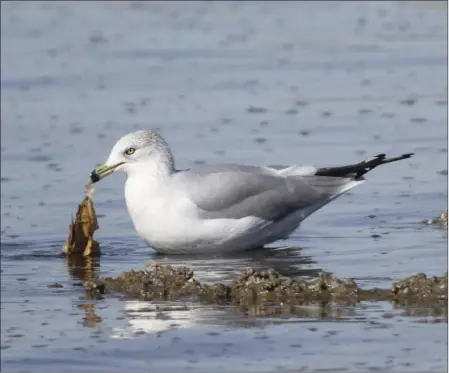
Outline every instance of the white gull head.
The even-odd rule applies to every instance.
[[[159,176],[171,174],[174,170],[174,159],[167,143],[156,131],[137,131],[126,135],[119,139],[112,149],[106,162],[95,169],[91,175],[91,181],[96,182],[118,170],[122,170],[130,177],[143,171],[147,175]]]

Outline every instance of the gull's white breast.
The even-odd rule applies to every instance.
[[[251,216],[238,219],[200,219],[199,214],[199,209],[182,191],[171,188],[169,183],[164,185],[160,184],[145,188],[136,180],[128,178],[125,187],[125,196],[127,207],[135,228],[140,237],[156,250],[162,252],[200,252],[213,250],[220,251],[234,250],[245,243],[250,236],[258,233],[267,223],[262,219]]]

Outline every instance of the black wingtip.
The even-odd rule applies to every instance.
[[[389,158],[382,158],[381,163],[379,164],[384,164],[393,162],[405,159],[407,159],[413,156],[415,154],[413,153],[408,153],[401,155],[401,156]]]
[[[320,176],[347,177],[351,176],[357,179],[361,177],[368,172],[381,165],[394,162],[412,157],[415,153],[407,153],[397,157],[387,158],[386,154],[382,153],[377,155],[370,159],[368,159],[357,164],[339,167],[322,168],[318,169],[315,175]]]

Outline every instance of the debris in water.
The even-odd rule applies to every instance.
[[[97,241],[93,240],[93,234],[99,228],[95,211],[92,197],[94,190],[89,182],[85,190],[85,198],[78,207],[78,210],[74,220],[72,217],[72,223],[70,224],[68,237],[63,249],[63,254],[69,256],[73,255],[92,256],[100,256],[100,247]]]
[[[266,113],[268,110],[266,108],[262,107],[255,107],[251,106],[245,110],[247,111],[245,112],[250,113],[256,114],[259,113]]]
[[[448,210],[444,211],[438,216],[433,219],[427,219],[422,222],[428,225],[438,225],[442,228],[447,229],[448,227]]]
[[[59,283],[55,282],[55,283],[48,284],[47,287],[50,288],[63,288],[63,285]]]

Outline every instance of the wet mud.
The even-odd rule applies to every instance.
[[[390,289],[362,289],[353,279],[340,279],[327,272],[320,273],[319,277],[311,280],[283,277],[276,270],[270,269],[259,271],[249,268],[232,280],[231,284],[217,283],[212,284],[201,283],[195,279],[193,270],[187,267],[179,267],[156,265],[151,265],[141,270],[132,270],[121,274],[115,278],[110,277],[83,282],[87,297],[102,298],[105,294],[123,296],[128,299],[151,300],[186,300],[220,304],[233,304],[242,312],[258,315],[297,314],[296,306],[318,304],[324,316],[330,316],[332,312],[331,305],[355,305],[363,301],[390,301],[396,307],[411,309],[424,309],[436,316],[447,315],[447,293],[448,277],[447,273],[442,276],[427,276],[422,273],[411,276],[403,280],[393,283]],[[412,311],[410,315],[417,313]]]

